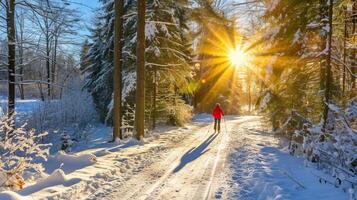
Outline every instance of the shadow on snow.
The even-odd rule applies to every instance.
[[[200,157],[202,155],[208,151],[210,150],[206,148],[214,141],[214,139],[219,135],[217,134],[212,134],[201,144],[197,147],[194,147],[187,151],[182,157],[179,165],[175,168],[173,172],[175,173],[179,171],[189,163]]]

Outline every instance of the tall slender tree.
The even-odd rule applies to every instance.
[[[9,120],[14,118],[15,108],[15,66],[16,65],[15,60],[16,52],[15,21],[15,0],[7,0],[9,1],[5,1],[7,10],[6,11],[7,30],[8,48],[8,116]],[[14,127],[16,125],[12,122],[10,122],[10,126]]]
[[[24,86],[23,82],[24,78],[24,65],[23,67],[24,61],[24,52],[25,48],[24,46],[25,18],[24,14],[25,16],[24,10],[21,10],[20,13],[16,13],[17,25],[17,27],[15,24],[16,32],[16,36],[18,56],[18,66],[19,64],[18,71],[19,69],[18,75],[20,83],[19,82],[18,87],[20,94],[20,98],[23,99],[25,98],[24,91]]]
[[[135,115],[135,119],[136,139],[140,139],[144,137],[145,115],[145,18],[146,4],[146,0],[138,0],[138,11],[137,34],[137,67],[136,69],[137,73],[136,106]]]
[[[332,42],[332,32],[333,8],[333,0],[328,0],[328,4],[327,2],[328,8],[328,31],[326,48],[327,52],[326,63],[326,72],[325,85],[326,89],[325,94],[325,105],[326,103],[324,110],[324,127],[325,129],[326,125],[328,118],[328,114],[329,108],[328,104],[330,103],[331,97],[332,83],[333,79],[332,74],[331,60]]]
[[[122,118],[122,102],[121,104],[122,98],[122,58],[123,36],[123,22],[124,8],[124,4],[123,0],[115,0],[114,5],[115,3],[115,10],[114,37],[115,35],[114,42],[114,66],[113,83],[114,93],[113,126],[114,126],[113,131],[113,138],[114,142],[117,138],[123,139],[121,130]]]

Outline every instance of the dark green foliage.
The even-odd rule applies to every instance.
[[[173,103],[163,105],[161,102],[173,96],[178,99],[181,99],[183,94],[178,91],[186,87],[190,78],[190,69],[191,51],[189,47],[189,36],[187,27],[188,17],[187,1],[181,1],[167,0],[163,1],[152,0],[147,2],[146,25],[146,86],[146,112],[153,113],[152,101],[153,81],[153,72],[156,71],[157,89],[157,93],[165,95],[157,97],[157,106],[165,115],[156,115],[165,117]],[[101,117],[102,121],[111,122],[112,96],[113,88],[112,84],[113,58],[113,24],[114,20],[113,11],[113,0],[102,0],[103,8],[99,11],[96,24],[92,31],[90,50],[89,49],[88,59],[91,64],[85,71],[87,74],[87,82],[86,87],[91,93]],[[135,106],[135,83],[136,75],[135,71],[136,63],[136,22],[137,18],[136,13],[136,1],[130,0],[125,2],[124,8],[125,12],[124,31],[123,64],[123,90],[124,112],[129,107]],[[151,113],[146,118],[150,117]]]

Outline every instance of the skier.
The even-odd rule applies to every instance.
[[[215,132],[220,132],[220,126],[221,118],[224,114],[224,113],[219,103],[218,102],[213,110],[212,115],[214,118],[214,128]]]

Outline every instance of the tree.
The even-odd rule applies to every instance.
[[[14,128],[15,126],[14,122],[11,122],[11,120],[14,120],[15,115],[15,84],[16,80],[15,77],[16,73],[15,69],[16,65],[15,59],[16,53],[16,43],[15,22],[15,0],[10,0],[6,1],[6,19],[7,23],[8,55],[8,117],[10,120],[10,127]]]
[[[136,71],[137,73],[136,100],[135,121],[136,137],[139,141],[144,136],[145,120],[145,18],[146,4],[146,0],[138,0],[138,12],[137,35],[137,67]]]
[[[325,94],[325,105],[323,119],[324,117],[324,128],[326,128],[326,124],[328,123],[328,118],[329,106],[331,98],[332,82],[333,82],[332,73],[331,59],[332,43],[332,33],[333,29],[332,25],[333,17],[333,7],[334,5],[333,0],[328,0],[328,4],[327,2],[328,8],[328,24],[326,27],[327,32],[328,31],[327,36],[328,40],[326,44],[327,55],[326,62],[326,76],[325,81],[326,81],[325,85],[326,89]]]
[[[57,60],[58,52],[60,45],[66,44],[69,45],[74,42],[67,36],[76,34],[74,28],[76,23],[78,23],[78,18],[75,13],[75,10],[68,8],[70,4],[67,2],[60,2],[44,0],[40,0],[36,1],[26,1],[24,2],[27,8],[31,10],[33,14],[31,18],[32,22],[38,27],[41,34],[38,38],[40,45],[40,49],[43,53],[42,57],[43,57],[45,61],[46,71],[46,76],[47,94],[48,98],[54,98],[55,96],[54,86],[58,75],[57,69],[58,65]]]
[[[189,21],[189,12],[186,0],[177,1],[173,0],[153,1],[147,1],[146,22],[147,28],[145,38],[146,45],[145,68],[145,88],[146,92],[145,99],[145,119],[153,123],[164,120],[177,125],[182,123],[176,123],[180,117],[180,113],[186,113],[186,120],[189,119],[190,109],[185,103],[184,98],[191,75],[191,62],[192,58],[191,49],[191,41],[188,23]],[[101,116],[101,121],[111,124],[113,119],[114,103],[113,96],[114,44],[114,1],[110,0],[102,0],[103,7],[97,14],[97,19],[92,30],[91,40],[94,41],[90,44],[89,53],[87,59],[89,64],[84,71],[87,80],[86,87],[92,95],[96,106]],[[131,0],[124,2],[123,34],[122,67],[122,102],[123,124],[128,127],[133,128],[135,120],[134,119],[135,112],[130,111],[135,107],[136,63],[137,29],[137,16],[132,14],[137,12],[137,1]],[[155,86],[156,88],[156,98],[155,95]]]
[[[23,99],[25,98],[24,91],[24,83],[23,85],[24,77],[24,56],[25,58],[24,52],[25,54],[24,41],[25,43],[24,35],[25,29],[24,31],[25,25],[25,15],[23,10],[22,10],[19,12],[21,13],[16,15],[17,21],[16,34],[16,38],[18,50],[18,57],[19,55],[18,64],[19,73],[18,75],[20,80],[19,81],[20,83],[18,84],[20,93],[20,98]]]
[[[123,139],[121,130],[122,120],[122,86],[122,58],[123,36],[123,24],[124,8],[124,4],[123,0],[116,0],[114,4],[115,4],[115,21],[114,28],[115,26],[114,33],[114,67],[113,78],[114,98],[113,121],[113,138],[114,142],[117,138]]]
[[[316,98],[316,96],[324,86],[325,82],[325,75],[323,71],[326,69],[325,64],[326,56],[325,51],[326,44],[324,41],[325,35],[321,12],[319,14],[319,2],[306,0],[287,0],[285,1],[280,1],[275,4],[274,1],[267,1],[266,6],[266,10],[262,18],[266,25],[263,31],[263,35],[259,37],[257,44],[254,48],[261,48],[259,51],[265,52],[260,55],[258,64],[262,69],[259,75],[264,83],[265,90],[260,95],[258,102],[261,108],[269,113],[274,129],[281,128],[281,125],[295,113],[299,113],[302,116],[315,120],[320,120],[322,111],[324,107],[323,98]],[[321,49],[312,48],[320,45]],[[320,65],[320,69],[316,66]]]
[[[88,39],[86,39],[82,45],[81,49],[80,58],[80,70],[84,71],[85,70],[90,66],[90,62],[88,60],[88,56],[87,56],[89,51],[90,45]]]

